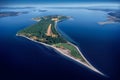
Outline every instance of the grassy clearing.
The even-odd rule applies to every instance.
[[[85,62],[85,61],[82,57],[77,49],[72,45],[68,43],[57,43],[59,44],[54,44],[55,46],[59,48],[62,47],[66,49],[70,50],[70,55],[74,57],[75,58],[79,59]]]

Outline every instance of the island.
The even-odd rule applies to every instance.
[[[94,71],[102,75],[104,75],[104,74],[95,68],[95,67],[91,65],[83,55],[77,46],[72,43],[68,41],[63,37],[64,35],[59,33],[59,32],[56,27],[57,27],[57,23],[72,18],[68,16],[54,15],[50,15],[48,16],[44,16],[35,18],[31,18],[34,20],[38,22],[37,23],[32,25],[28,27],[23,29],[23,30],[18,31],[16,35],[22,37],[24,37],[35,42],[42,44],[48,47],[50,47],[54,49],[60,53],[78,62],[82,64],[93,71]]]

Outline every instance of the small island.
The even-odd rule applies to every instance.
[[[57,31],[56,26],[57,28],[57,23],[71,18],[72,17],[67,16],[53,15],[49,15],[51,16],[46,16],[34,18],[31,18],[36,21],[37,21],[37,23],[24,29],[17,32],[17,36],[25,37],[26,38],[33,41],[44,45],[50,47],[54,49],[60,53],[78,62],[82,64],[88,68],[102,75],[105,75],[102,73],[89,63],[85,57],[83,55],[77,46],[71,43],[62,37],[60,33]]]

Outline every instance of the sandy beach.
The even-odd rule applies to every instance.
[[[90,61],[87,61],[87,60],[83,55],[79,49],[78,47],[73,44],[69,42],[69,44],[74,45],[72,46],[77,47],[75,48],[79,51],[80,55],[84,58],[87,63],[86,65],[84,62],[83,62],[77,59],[76,59],[73,57],[69,55],[64,53],[63,51],[58,48],[54,46],[50,45],[40,42],[37,41],[29,38],[23,35],[20,35],[16,34],[16,36],[23,37],[34,42],[41,44],[47,47],[53,48],[54,49],[59,53],[60,53],[65,56],[83,65],[89,69],[103,76],[107,76],[98,70],[93,66],[88,62]],[[88,66],[88,64],[89,64],[89,65]]]

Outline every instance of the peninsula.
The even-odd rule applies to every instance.
[[[57,23],[71,18],[71,17],[66,16],[54,15],[49,15],[51,16],[46,16],[35,18],[31,18],[36,21],[37,21],[37,23],[24,29],[17,32],[17,36],[25,37],[26,38],[33,41],[44,45],[50,47],[54,49],[60,53],[82,64],[93,71],[94,71],[102,75],[104,75],[103,73],[98,70],[87,61],[87,60],[83,55],[77,46],[71,43],[62,37],[60,33],[57,31],[56,26],[57,28]]]

